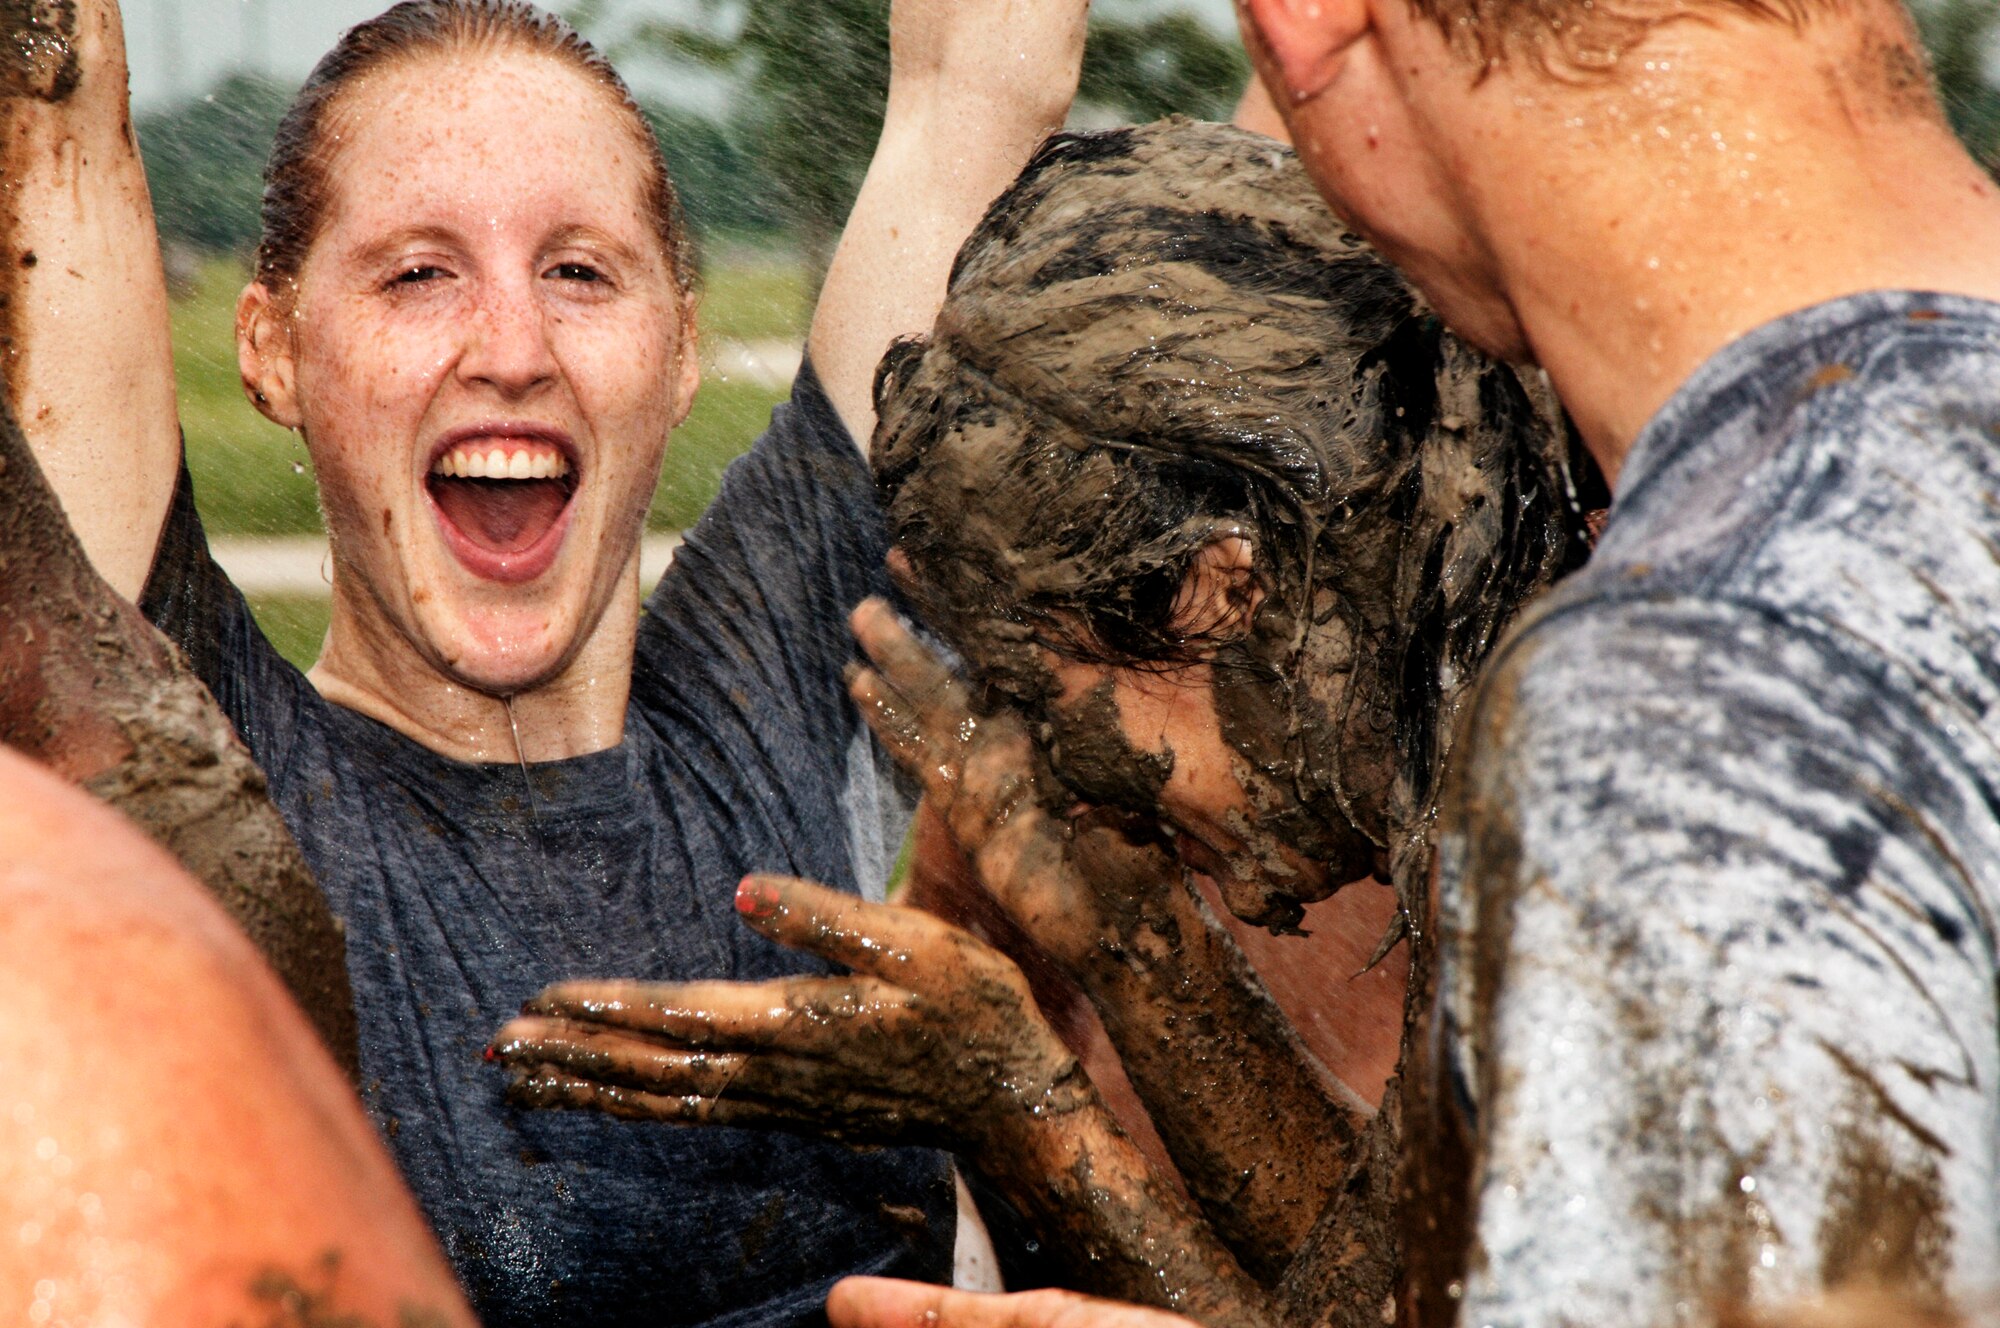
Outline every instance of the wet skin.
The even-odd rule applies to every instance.
[[[691,320],[644,196],[645,165],[629,117],[603,89],[553,59],[501,48],[407,59],[361,81],[335,105],[332,205],[292,290],[246,289],[238,314],[245,382],[274,421],[302,431],[313,458],[334,551],[332,630],[312,679],[326,695],[463,760],[517,756],[494,697],[518,697],[520,728],[541,760],[615,745],[622,729],[637,604],[638,535],[670,429],[686,414],[696,382]],[[568,473],[557,480],[476,480],[433,472],[494,451]]]
[[[124,818],[15,752],[0,747],[0,965],[7,1101],[0,1132],[0,1293],[10,1323],[131,1323],[163,1328],[211,1328],[216,1324],[315,1323],[408,1328],[473,1324],[439,1250],[358,1102],[271,971],[208,893]]]
[[[1133,1293],[1155,1303],[1190,1293],[1189,1268],[1232,1287],[1233,1314],[1252,1304],[1236,1262],[1274,1283],[1345,1169],[1368,1109],[1320,1073],[1151,824],[1105,808],[1077,808],[1012,713],[974,716],[964,686],[877,601],[858,609],[853,624],[876,668],[856,670],[851,690],[880,739],[924,783],[928,809],[941,817],[999,907],[1091,996],[1192,1195],[1235,1258],[1171,1232],[1186,1220],[1156,1181],[1084,1187],[1060,1204],[1029,1202],[1085,1248],[1128,1247],[1134,1225],[1156,1266]],[[840,909],[841,927],[767,924],[756,895],[738,895],[758,930],[863,970],[868,979],[810,979],[773,987],[565,984],[545,992],[496,1038],[495,1054],[520,1074],[518,1091],[539,1105],[587,1106],[671,1120],[782,1124],[856,1140],[944,1142],[975,1160],[1012,1194],[1063,1174],[1035,1168],[1060,1130],[1047,1093],[1061,1041],[1039,1014],[1015,965],[967,933],[921,914],[815,894],[816,906]],[[881,976],[906,984],[940,1017],[918,1020],[882,1004]],[[1102,1268],[1084,1264],[1085,1285],[1109,1292]],[[812,888],[788,883],[785,903]]]
[[[951,1148],[973,1159],[1042,1233],[1072,1275],[1111,1294],[1160,1301],[1217,1324],[1262,1325],[1273,1320],[1264,1296],[1213,1241],[1186,1202],[1151,1170],[1101,1102],[1075,1057],[1039,1015],[1020,969],[998,951],[920,910],[872,904],[803,880],[752,875],[738,887],[737,912],[763,935],[853,968],[859,976],[790,978],[762,984],[575,982],[548,988],[498,1033],[490,1054],[516,1071],[509,1096],[522,1106],[591,1108],[634,1119],[791,1128],[859,1144],[918,1143]]]

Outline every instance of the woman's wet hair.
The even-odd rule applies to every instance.
[[[894,347],[878,372],[874,466],[919,610],[967,655],[985,686],[1032,710],[1050,698],[1038,651],[1126,668],[1161,668],[1211,658],[1225,734],[1260,769],[1276,772],[1305,821],[1344,822],[1386,849],[1428,813],[1457,700],[1516,611],[1586,548],[1571,475],[1582,456],[1551,397],[1452,337],[1404,280],[1329,214],[1289,149],[1255,134],[1177,119],[1150,126],[1049,139],[962,249],[933,335]],[[1184,578],[1202,548],[1230,534],[1249,540],[1264,601],[1248,639],[1218,641],[1176,608]],[[1314,836],[1295,823],[1285,837],[1310,850]]]
[[[364,77],[413,58],[472,50],[511,49],[550,56],[568,65],[607,92],[630,118],[632,132],[646,159],[645,199],[682,294],[691,291],[696,271],[692,246],[673,183],[655,135],[621,77],[596,49],[560,17],[520,0],[405,0],[348,30],[312,70],[279,124],[264,173],[260,241],[256,256],[256,278],[275,292],[294,282],[322,225],[331,196],[329,121],[342,95]]]

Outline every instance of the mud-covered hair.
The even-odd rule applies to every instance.
[[[645,200],[682,294],[690,293],[696,275],[692,246],[668,168],[655,136],[624,82],[609,62],[562,18],[521,0],[406,0],[349,29],[314,67],[279,124],[264,172],[260,239],[255,262],[257,279],[276,292],[292,284],[323,224],[331,196],[329,122],[343,94],[365,76],[417,57],[473,50],[509,49],[553,56],[601,87],[629,117],[630,127],[646,161]]]
[[[878,371],[873,461],[897,547],[910,562],[917,608],[970,657],[1004,656],[1009,641],[1124,667],[1173,665],[1214,645],[1176,629],[1175,600],[1195,554],[1221,535],[1250,539],[1264,600],[1253,639],[1215,659],[1299,717],[1324,708],[1279,758],[1302,801],[1342,814],[1379,844],[1427,811],[1456,701],[1517,609],[1584,549],[1570,477],[1575,448],[1552,400],[1448,334],[1407,282],[1329,214],[1289,149],[1254,134],[1175,118],[1152,126],[1050,138],[960,251],[933,335],[894,347]]]

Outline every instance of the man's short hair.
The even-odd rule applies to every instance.
[[[1410,0],[1415,12],[1439,25],[1456,50],[1489,66],[1522,55],[1554,73],[1611,72],[1620,58],[1662,23],[1732,14],[1798,28],[1814,16],[1844,6],[1848,0]]]

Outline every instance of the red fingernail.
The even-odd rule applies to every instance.
[[[748,918],[761,919],[772,917],[778,912],[780,903],[779,890],[774,883],[754,877],[747,876],[740,882],[735,898],[735,907],[740,914]]]
[[[490,1045],[484,1049],[483,1056],[484,1060],[489,1063],[497,1060],[498,1056],[495,1048]]]

